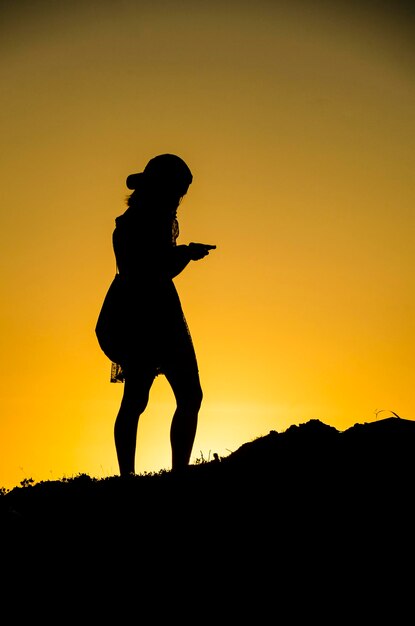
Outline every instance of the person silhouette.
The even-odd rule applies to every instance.
[[[151,387],[157,375],[165,375],[175,397],[176,407],[171,423],[170,436],[172,455],[172,471],[176,472],[185,469],[189,464],[197,428],[198,417],[203,395],[194,345],[173,279],[192,261],[202,260],[217,246],[193,242],[186,245],[176,243],[179,233],[177,210],[193,179],[193,175],[184,160],[173,154],[162,154],[150,159],[142,172],[129,175],[126,180],[127,188],[133,192],[127,197],[127,210],[116,219],[112,240],[117,270],[102,307],[96,329],[99,343],[112,362],[112,382],[120,381],[124,383],[123,396],[113,429],[120,476],[135,475],[136,442],[139,417],[147,407]],[[110,312],[110,322],[105,326],[103,319],[105,311]]]

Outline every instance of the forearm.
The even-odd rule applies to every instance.
[[[179,245],[172,248],[170,253],[169,264],[169,273],[173,278],[182,272],[191,260],[189,246],[185,245]]]
[[[190,260],[197,261],[207,256],[211,250],[215,249],[216,245],[197,243],[192,242],[188,245],[181,245],[173,248],[171,257],[172,261],[170,264],[170,275],[173,277],[177,276],[187,265]]]

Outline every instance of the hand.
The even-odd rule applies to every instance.
[[[199,260],[203,258],[209,254],[209,251],[216,248],[216,246],[207,244],[197,243],[192,242],[188,246],[191,260]]]

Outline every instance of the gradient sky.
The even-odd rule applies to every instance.
[[[190,265],[176,282],[198,354],[204,397],[192,461],[216,453],[224,456],[254,438],[317,418],[341,430],[376,418],[376,410],[392,411],[408,419],[415,419],[414,367],[415,329],[415,222],[414,209],[415,117],[414,10],[403,2],[236,2],[97,0],[43,1],[0,2],[1,166],[1,269],[0,487],[11,488],[29,476],[37,482],[85,473],[100,478],[118,473],[112,429],[122,394],[122,385],[109,383],[110,364],[97,345],[94,329],[101,302],[116,269],[111,241],[115,217],[125,211],[126,175],[142,170],[149,158],[163,152],[175,152],[188,162],[195,180],[180,208],[180,243],[199,241],[218,245],[207,259]],[[139,424],[136,472],[170,469],[169,427],[175,401],[165,379],[159,377],[152,388],[149,406]]]

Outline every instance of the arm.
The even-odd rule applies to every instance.
[[[175,246],[171,251],[171,256],[169,266],[170,273],[173,278],[183,271],[183,270],[191,260],[195,261],[203,258],[208,255],[210,250],[216,248],[216,246],[192,242],[188,245],[183,245]]]
[[[190,255],[189,246],[185,245],[179,245],[172,248],[170,252],[169,265],[169,273],[171,276],[173,278],[182,272],[191,260]]]
[[[199,260],[208,254],[210,250],[216,247],[207,244],[191,243],[187,245],[171,246],[168,237],[160,237],[158,231],[154,232],[154,228],[148,227],[143,241],[138,242],[136,233],[135,224],[131,224],[121,217],[117,220],[118,224],[113,234],[113,245],[119,271],[124,276],[134,279],[167,274],[172,278],[181,273],[191,260]]]

